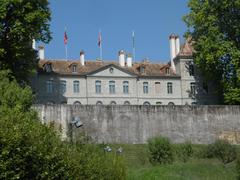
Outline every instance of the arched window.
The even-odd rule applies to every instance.
[[[118,104],[114,101],[111,101],[110,104],[111,105],[115,105]]]
[[[128,81],[124,81],[123,84],[123,93],[125,94],[129,94],[129,82]]]
[[[53,101],[49,101],[45,104],[50,105],[54,105],[56,103]]]
[[[147,101],[146,100],[143,104],[143,105],[148,106],[151,104]]]
[[[130,102],[129,101],[125,101],[124,104],[125,105],[130,105]]]
[[[155,105],[161,105],[163,103],[159,101],[155,103],[157,104]]]
[[[74,81],[73,84],[73,92],[75,93],[79,93],[79,81]]]
[[[95,80],[95,92],[98,94],[102,93],[101,92],[101,81],[97,80],[96,82]]]
[[[173,106],[176,105],[172,102],[169,102],[168,104],[169,106]]]
[[[76,100],[73,104],[76,106],[77,105],[81,105],[81,102],[77,101]]]
[[[102,101],[98,101],[97,100],[96,105],[103,105]]]
[[[44,70],[47,72],[52,72],[52,64],[50,63],[44,65]]]

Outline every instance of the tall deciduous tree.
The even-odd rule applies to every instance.
[[[0,0],[0,70],[9,69],[18,81],[20,83],[26,82],[28,79],[30,74],[37,66],[38,61],[36,51],[32,49],[32,40],[35,39],[46,43],[50,41],[51,38],[49,28],[50,14],[51,16],[50,10],[48,6],[49,5],[48,0]]]
[[[210,80],[216,82],[219,93],[223,98],[225,103],[230,104],[240,104],[240,0],[189,0],[188,5],[191,11],[183,18],[189,28],[188,32],[185,34],[191,36],[195,50],[195,62],[201,71],[206,81]]]

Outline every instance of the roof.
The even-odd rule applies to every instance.
[[[170,66],[170,64],[155,64],[144,61],[144,62],[133,63],[132,67],[128,67],[126,66],[122,67],[115,61],[116,62],[106,61],[85,61],[85,66],[81,65],[80,60],[69,61],[57,60],[40,60],[39,63],[39,68],[38,72],[41,73],[47,73],[44,67],[45,67],[46,64],[51,64],[52,72],[53,73],[65,75],[89,75],[95,73],[93,72],[98,72],[105,69],[110,66],[113,66],[124,72],[141,77],[146,77],[150,76],[153,77],[158,76],[179,77],[172,70]],[[73,72],[73,65],[76,65],[76,72]],[[170,74],[166,74],[166,69],[169,68],[170,72]],[[143,72],[139,69],[144,68],[144,72]]]
[[[191,38],[188,38],[185,43],[181,46],[180,50],[180,54],[179,52],[178,56],[185,57],[185,56],[188,57],[193,56],[193,53],[194,51]]]

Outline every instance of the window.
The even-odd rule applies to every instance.
[[[143,103],[143,105],[148,106],[151,104],[147,101]]]
[[[130,102],[129,101],[125,101],[124,104],[125,105],[130,105]]]
[[[74,104],[76,106],[81,105],[81,102],[77,101],[75,101]]]
[[[75,93],[79,93],[79,81],[74,81],[73,84],[73,92]]]
[[[115,81],[109,81],[109,93],[111,94],[115,94]]]
[[[156,94],[160,94],[160,82],[155,82],[155,92]]]
[[[100,101],[98,101],[97,100],[96,105],[102,105],[104,104]]]
[[[110,104],[111,105],[115,105],[118,104],[114,101],[111,101]]]
[[[190,82],[190,89],[191,95],[196,95],[196,85],[193,81],[191,84]]]
[[[75,64],[73,65],[72,66],[72,72],[77,72],[77,65]]]
[[[169,102],[168,104],[169,106],[173,106],[176,105],[172,102]]]
[[[156,102],[156,105],[161,105],[163,103],[159,101],[160,102]]]
[[[129,94],[129,82],[128,81],[124,81],[123,84],[123,93],[125,94]]]
[[[52,64],[45,64],[44,68],[46,72],[52,72]]]
[[[148,94],[148,82],[143,82],[143,92],[144,94]]]
[[[50,80],[46,81],[46,89],[47,93],[53,93],[53,80]]]
[[[140,70],[139,68],[140,72],[141,73],[145,73],[145,67],[144,66],[140,66]]]
[[[169,82],[167,84],[167,92],[168,94],[172,94],[173,92],[172,84],[173,83]]]
[[[64,94],[66,91],[66,81],[65,80],[61,80],[60,83],[60,93]]]
[[[170,75],[170,68],[166,68],[165,71],[166,75]]]
[[[194,66],[191,62],[189,65],[189,74],[190,76],[194,76]]]
[[[97,80],[96,82],[95,80],[95,92],[98,94],[102,93],[101,92],[101,81]]]

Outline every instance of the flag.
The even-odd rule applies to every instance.
[[[64,37],[64,43],[66,46],[68,39],[67,34],[65,30]]]
[[[101,31],[99,31],[98,40],[98,46],[101,47],[102,39]]]

